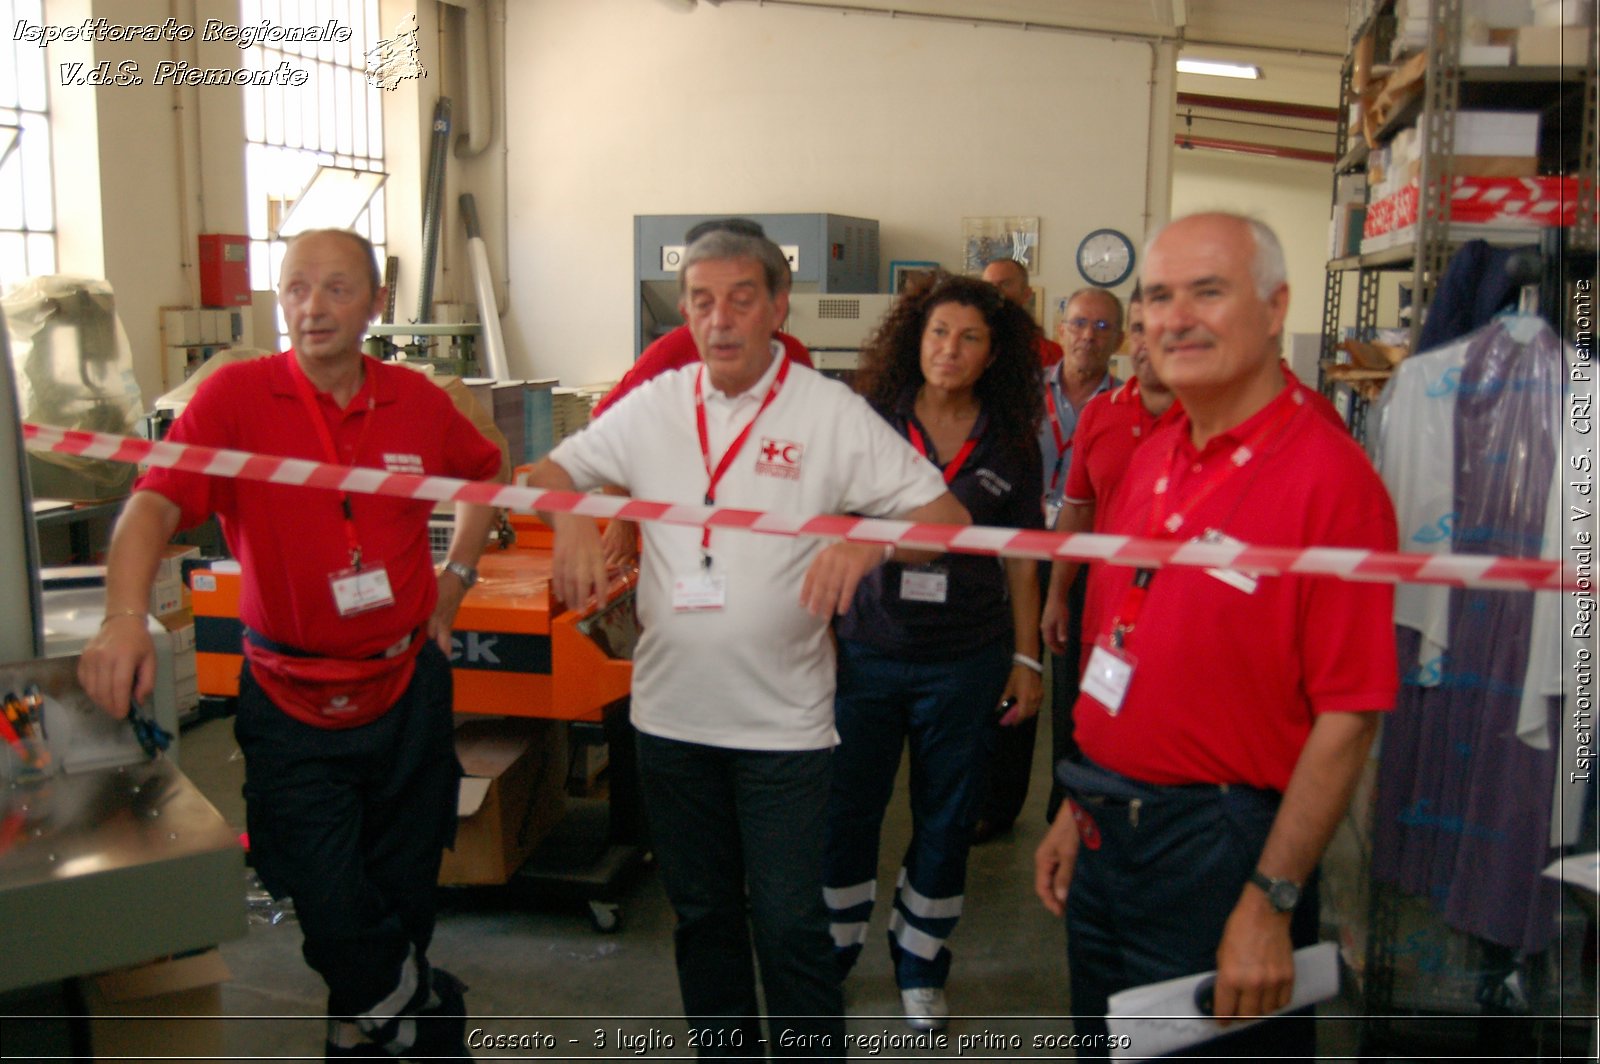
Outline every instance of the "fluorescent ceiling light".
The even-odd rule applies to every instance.
[[[1208,60],[1179,58],[1176,63],[1176,68],[1179,73],[1226,77],[1245,79],[1260,79],[1262,75],[1259,66]]]

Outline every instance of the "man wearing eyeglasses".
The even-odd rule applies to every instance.
[[[1091,399],[1121,383],[1108,372],[1110,357],[1123,343],[1123,305],[1116,295],[1102,288],[1085,288],[1071,295],[1057,328],[1065,352],[1063,361],[1045,375],[1046,416],[1039,431],[1044,470],[1043,503],[1047,527],[1056,527],[1073,458],[1072,443],[1081,412]],[[1070,713],[1078,692],[1079,635],[1087,580],[1081,571],[1068,587],[1069,636],[1062,654],[1052,653],[1051,713],[1052,727],[1052,764],[1075,754]],[[1059,796],[1053,795],[1047,815],[1053,818]],[[1048,574],[1041,566],[1041,578],[1048,582]]]

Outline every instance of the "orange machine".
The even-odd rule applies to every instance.
[[[488,549],[479,563],[480,581],[466,596],[455,620],[452,659],[456,712],[600,722],[603,708],[629,694],[632,662],[610,655],[602,645],[606,618],[630,611],[633,577],[619,578],[610,591],[611,604],[589,619],[556,603],[553,617],[549,585],[552,532],[534,516],[512,516],[517,545],[509,550]],[[238,564],[226,562],[191,567],[187,575],[193,598],[198,685],[201,695],[236,697],[242,659]]]

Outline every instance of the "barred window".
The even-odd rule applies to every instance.
[[[57,269],[55,209],[52,182],[50,131],[45,53],[34,41],[18,40],[8,31],[0,60],[0,152],[15,139],[15,147],[0,165],[0,291],[31,275],[54,273]],[[43,23],[42,0],[0,0],[0,24],[9,30],[22,21],[36,26]]]
[[[240,24],[306,27],[333,24],[351,31],[348,42],[263,41],[246,50],[243,66],[272,72],[283,62],[310,75],[302,86],[245,86],[246,164],[251,285],[254,290],[272,289],[280,270],[286,243],[270,239],[285,214],[322,164],[377,172],[384,169],[382,92],[366,82],[366,55],[380,41],[379,0],[242,0]],[[381,187],[352,227],[372,240],[382,258],[386,241],[384,193]]]

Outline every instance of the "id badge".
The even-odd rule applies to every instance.
[[[1043,501],[1044,524],[1045,530],[1055,530],[1058,518],[1064,504],[1063,500],[1058,499]]]
[[[674,580],[672,595],[672,608],[677,612],[717,611],[726,606],[726,575],[714,573],[702,568],[692,573],[678,576]]]
[[[330,574],[329,581],[339,614],[346,617],[393,605],[394,601],[390,583],[385,566],[381,564],[364,566],[360,569],[350,568]]]
[[[1136,660],[1125,652],[1112,646],[1106,637],[1101,637],[1095,644],[1080,684],[1080,689],[1095,699],[1114,717],[1119,713],[1136,665]]]
[[[1247,594],[1254,594],[1259,585],[1259,580],[1251,574],[1230,570],[1210,568],[1204,571],[1214,578]],[[1199,541],[1206,543],[1242,546],[1242,542],[1215,529],[1209,529],[1202,536],[1198,537]]]
[[[948,585],[948,573],[943,569],[931,567],[907,567],[902,569],[900,594],[901,600],[942,604],[947,601]]]

